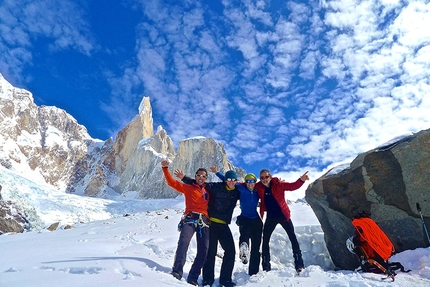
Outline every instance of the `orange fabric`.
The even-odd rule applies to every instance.
[[[186,214],[190,212],[197,212],[202,213],[209,218],[207,210],[208,208],[209,193],[206,190],[204,186],[200,186],[197,184],[186,184],[178,181],[174,179],[167,168],[162,168],[165,177],[168,185],[177,191],[183,193],[185,197],[185,209],[184,213]]]
[[[360,240],[366,241],[369,245],[383,260],[387,261],[395,251],[393,244],[383,231],[379,227],[371,218],[365,218],[354,219],[352,222],[360,236]]]

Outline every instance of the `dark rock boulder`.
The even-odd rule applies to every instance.
[[[426,225],[430,227],[430,175],[430,130],[425,130],[410,136],[403,137],[360,155],[347,167],[331,170],[311,184],[306,191],[306,199],[314,211],[325,234],[326,245],[334,264],[338,267],[344,269],[355,269],[359,264],[357,258],[347,250],[345,243],[346,239],[355,233],[351,221],[353,216],[363,211],[369,213],[391,240],[395,246],[396,252],[430,246],[423,228],[420,215],[415,204],[420,203]]]

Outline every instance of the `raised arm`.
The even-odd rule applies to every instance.
[[[196,181],[195,180],[185,175],[182,177],[182,181],[186,184],[192,184]]]
[[[280,182],[284,190],[292,191],[298,189],[303,185],[306,180],[309,180],[308,171],[306,171],[301,177],[294,182],[290,183],[291,182]]]
[[[174,170],[174,174],[178,179],[182,180],[185,175],[183,171],[178,169],[176,169]]]
[[[183,183],[180,182],[174,179],[170,173],[168,167],[170,162],[167,160],[163,160],[161,163],[162,170],[165,177],[168,185],[174,189],[179,192],[184,193]]]
[[[304,181],[309,180],[309,176],[308,175],[307,176],[308,172],[307,170],[300,178],[301,181],[306,182]]]
[[[220,172],[217,172],[215,173],[217,177],[223,181],[225,180],[225,175],[224,174]]]

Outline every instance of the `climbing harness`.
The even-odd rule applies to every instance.
[[[195,228],[199,228],[199,232],[200,238],[202,235],[202,228],[207,227],[209,227],[209,223],[210,223],[206,216],[204,214],[196,212],[190,212],[188,213],[183,215],[178,225],[178,231],[180,232],[184,225],[189,224],[194,224]],[[207,223],[206,223],[204,219],[206,219]]]

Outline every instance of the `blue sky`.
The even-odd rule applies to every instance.
[[[155,128],[162,124],[176,145],[182,139],[198,136],[211,137],[224,144],[229,157],[235,165],[256,173],[264,166],[278,173],[298,174],[310,169],[311,176],[341,162],[352,160],[355,156],[399,136],[430,128],[430,28],[430,1],[358,0],[293,2],[289,1],[186,1],[124,0],[120,1],[42,0],[37,1],[3,0],[0,5],[0,72],[12,85],[31,91],[37,105],[56,106],[65,110],[86,127],[92,137],[105,140],[113,136],[137,115],[140,102],[145,95],[151,98]]]

